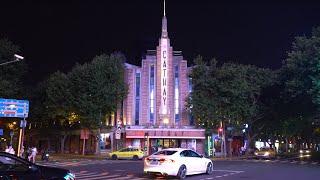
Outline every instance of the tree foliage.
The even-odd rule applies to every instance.
[[[75,120],[80,121],[82,127],[92,128],[96,128],[100,126],[102,119],[106,115],[116,111],[118,105],[125,97],[127,93],[127,88],[124,79],[124,57],[120,54],[111,54],[110,56],[104,54],[95,57],[91,62],[81,64],[76,64],[70,72],[66,74],[58,71],[51,75],[40,87],[37,101],[40,102],[37,106],[41,110],[37,113],[41,113],[45,112],[44,118],[50,122],[61,123],[65,122],[70,123]]]
[[[25,75],[27,71],[27,66],[24,61],[20,61],[20,62],[2,65],[0,67],[0,97],[7,98],[20,98],[25,97],[25,91],[23,81],[24,83],[23,78]],[[18,53],[20,52],[20,48],[7,39],[0,39],[0,63],[4,63],[6,62],[13,61],[14,59],[14,54]]]
[[[193,84],[193,92],[191,93],[189,105],[195,118],[199,120],[199,124],[205,124],[209,125],[214,125],[221,121],[225,121],[234,124],[248,123],[262,111],[261,106],[260,97],[263,89],[274,83],[275,77],[272,71],[249,65],[242,65],[230,63],[226,63],[219,67],[218,68],[217,63],[214,59],[207,65],[200,56],[195,61],[196,64],[192,71],[191,76]]]
[[[314,28],[310,37],[304,36],[296,37],[294,42],[292,44],[292,48],[282,66],[280,73],[280,80],[282,87],[281,102],[283,105],[279,114],[281,114],[280,119],[281,119],[280,126],[283,134],[286,134],[290,137],[309,137],[313,130],[312,126],[319,117],[320,97],[320,27]]]
[[[123,63],[124,61],[123,56],[116,54],[112,54],[108,56],[104,54],[94,58],[92,62],[81,65],[76,65],[70,73],[69,75],[71,86],[70,85],[71,99],[71,103],[73,107],[77,110],[79,114],[83,117],[82,122],[83,125],[89,127],[95,127],[99,126],[102,119],[104,115],[109,114],[117,109],[118,105],[123,99],[127,93],[127,89],[124,80],[124,70]]]

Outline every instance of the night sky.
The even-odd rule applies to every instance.
[[[29,1],[25,0],[21,2],[0,2],[0,38],[7,38],[21,47],[22,54],[28,64],[32,79],[36,81],[42,80],[46,75],[58,70],[66,72],[77,62],[82,63],[91,60],[96,54],[120,51],[126,55],[129,63],[140,65],[141,58],[147,49],[155,49],[159,40],[161,28],[161,21],[163,14],[163,1],[159,0],[132,1],[65,1],[61,2]],[[215,57],[218,61],[223,62],[231,61],[246,64],[253,64],[260,67],[279,68],[288,51],[295,36],[302,35],[310,35],[312,27],[320,25],[320,3],[315,2],[303,3],[286,1],[281,3],[269,1],[263,3],[241,2],[189,1],[167,0],[166,9],[169,37],[174,50],[182,50],[184,56],[190,64],[193,58],[199,54],[208,59]]]

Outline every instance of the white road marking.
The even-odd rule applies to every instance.
[[[237,173],[241,173],[245,171],[241,171],[227,170],[219,170],[215,169],[212,171],[225,172]]]
[[[99,175],[91,176],[85,176],[77,177],[76,175],[76,179],[78,180],[79,179],[92,180],[107,179],[118,177],[120,177],[120,176],[119,174],[115,175],[109,175],[105,176],[98,174]]]

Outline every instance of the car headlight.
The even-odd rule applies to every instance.
[[[256,152],[253,154],[258,155],[258,153]]]
[[[306,150],[306,153],[310,153],[310,151],[308,150]]]
[[[67,172],[67,176],[66,174],[64,178],[66,180],[75,180],[75,174],[74,174],[70,172],[68,174]]]
[[[269,152],[265,152],[264,155],[267,156],[270,154]]]
[[[301,150],[298,152],[303,153],[303,150]]]

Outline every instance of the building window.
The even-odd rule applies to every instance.
[[[149,108],[150,106],[149,111],[149,119],[150,123],[154,123],[155,101],[155,70],[154,65],[151,65],[150,68],[150,75],[149,79],[150,77],[149,84],[149,93],[150,103]]]
[[[174,88],[175,86],[174,91],[174,108],[175,118],[175,122],[179,122],[180,121],[179,110],[179,69],[177,65],[175,67],[175,81],[174,81],[175,83]]]
[[[189,93],[193,92],[192,91],[192,78],[189,78],[189,83],[188,85]]]
[[[188,115],[189,125],[194,125],[194,118],[191,112],[189,112]],[[189,93],[193,92],[192,91],[192,78],[189,78],[188,89],[189,89]],[[192,111],[192,105],[190,108],[190,111]]]
[[[194,117],[193,116],[189,111],[188,115],[189,125],[195,125],[194,121]]]
[[[140,107],[140,73],[136,73],[136,81],[135,85],[136,87],[136,91],[135,96],[136,94],[135,101],[135,125],[139,125],[139,121]]]

